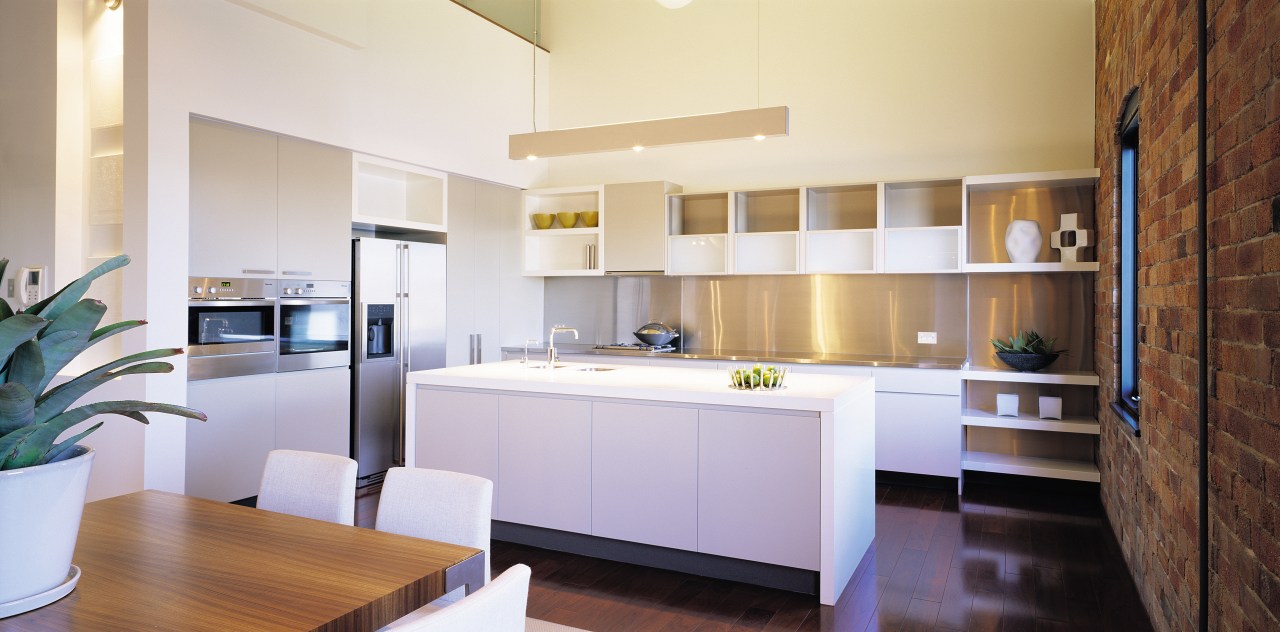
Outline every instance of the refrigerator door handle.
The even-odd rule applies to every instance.
[[[482,334],[476,333],[478,334],[474,334],[475,342],[475,359],[474,364],[480,364],[483,362],[482,357],[482,353],[483,349],[482,344]]]

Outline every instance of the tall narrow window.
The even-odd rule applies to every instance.
[[[1119,329],[1120,387],[1116,404],[1123,416],[1137,432],[1140,407],[1138,348],[1139,344],[1138,275],[1138,207],[1140,148],[1139,140],[1138,91],[1134,90],[1127,98],[1118,129],[1118,138],[1120,150],[1119,173],[1120,318]]]

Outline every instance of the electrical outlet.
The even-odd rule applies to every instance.
[[[937,332],[918,332],[918,344],[937,344]]]
[[[15,295],[15,279],[10,278],[7,282],[7,297],[12,299]]]

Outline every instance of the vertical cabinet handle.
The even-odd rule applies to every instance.
[[[474,335],[475,339],[475,364],[479,364],[483,362],[482,355],[483,351],[482,342],[482,334],[478,333]]]

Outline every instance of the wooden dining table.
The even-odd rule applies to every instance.
[[[42,608],[0,620],[0,631],[169,630],[222,632],[292,630],[359,631],[377,629],[459,587],[469,592],[484,584],[485,555],[482,550],[321,521],[164,492],[143,491],[86,504],[73,561],[83,572],[77,586],[69,595]]]

